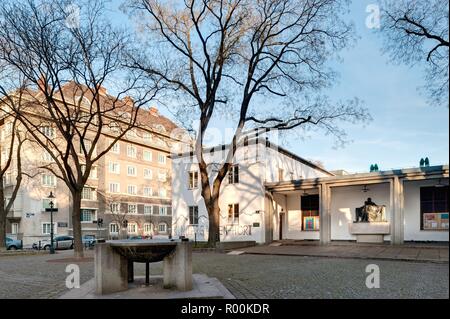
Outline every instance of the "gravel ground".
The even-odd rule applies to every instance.
[[[288,256],[250,255],[233,256],[224,254],[206,253],[193,253],[194,273],[204,273],[211,277],[216,277],[238,298],[371,298],[449,298],[449,271],[448,264],[421,263],[399,261],[369,260]],[[52,256],[46,255],[0,257],[0,298],[54,298],[65,292],[66,265],[73,262],[65,259],[72,257],[72,252],[66,251]],[[365,284],[368,275],[365,271],[367,264],[377,264],[380,270],[380,288],[368,289]],[[81,284],[93,277],[92,252],[88,252],[84,262],[79,262]],[[162,274],[162,263],[151,264],[151,274]],[[144,275],[144,264],[136,264],[136,275]]]

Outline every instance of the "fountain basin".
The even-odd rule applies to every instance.
[[[124,257],[128,260],[133,262],[146,263],[150,263],[162,261],[167,256],[171,254],[175,249],[178,243],[177,241],[163,240],[117,240],[113,241],[108,242],[114,251]]]

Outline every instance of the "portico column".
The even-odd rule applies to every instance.
[[[320,211],[319,210],[320,230],[320,244],[329,244],[331,240],[331,225],[330,202],[330,187],[324,183],[319,185],[319,190],[320,194],[319,199],[320,203],[319,207]]]
[[[404,199],[403,194],[403,181],[398,178],[400,177],[395,176],[390,183],[391,187],[391,221],[391,244],[395,245],[399,245],[404,243],[404,214],[403,203]]]

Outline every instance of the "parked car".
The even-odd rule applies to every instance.
[[[97,241],[95,236],[93,235],[84,235],[82,238],[82,240],[83,246],[87,247],[91,247],[95,245],[96,241]]]
[[[9,237],[6,237],[6,244],[7,250],[14,250],[21,249],[23,248],[22,243],[23,242],[19,240],[15,240]]]
[[[71,236],[58,236],[54,238],[54,248],[59,250],[66,249],[73,249],[73,237]],[[51,242],[50,239],[45,239],[40,242],[40,249],[49,250],[51,246]],[[32,248],[36,249],[39,249],[39,242],[35,243],[34,242]]]

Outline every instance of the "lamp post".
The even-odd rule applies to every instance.
[[[48,197],[48,199],[50,199],[49,205],[50,207],[50,222],[51,226],[50,231],[51,242],[50,249],[50,254],[54,254],[55,253],[54,244],[54,232],[53,217],[53,213],[54,203],[53,201],[55,197],[54,196],[52,192],[50,192],[50,194]]]

